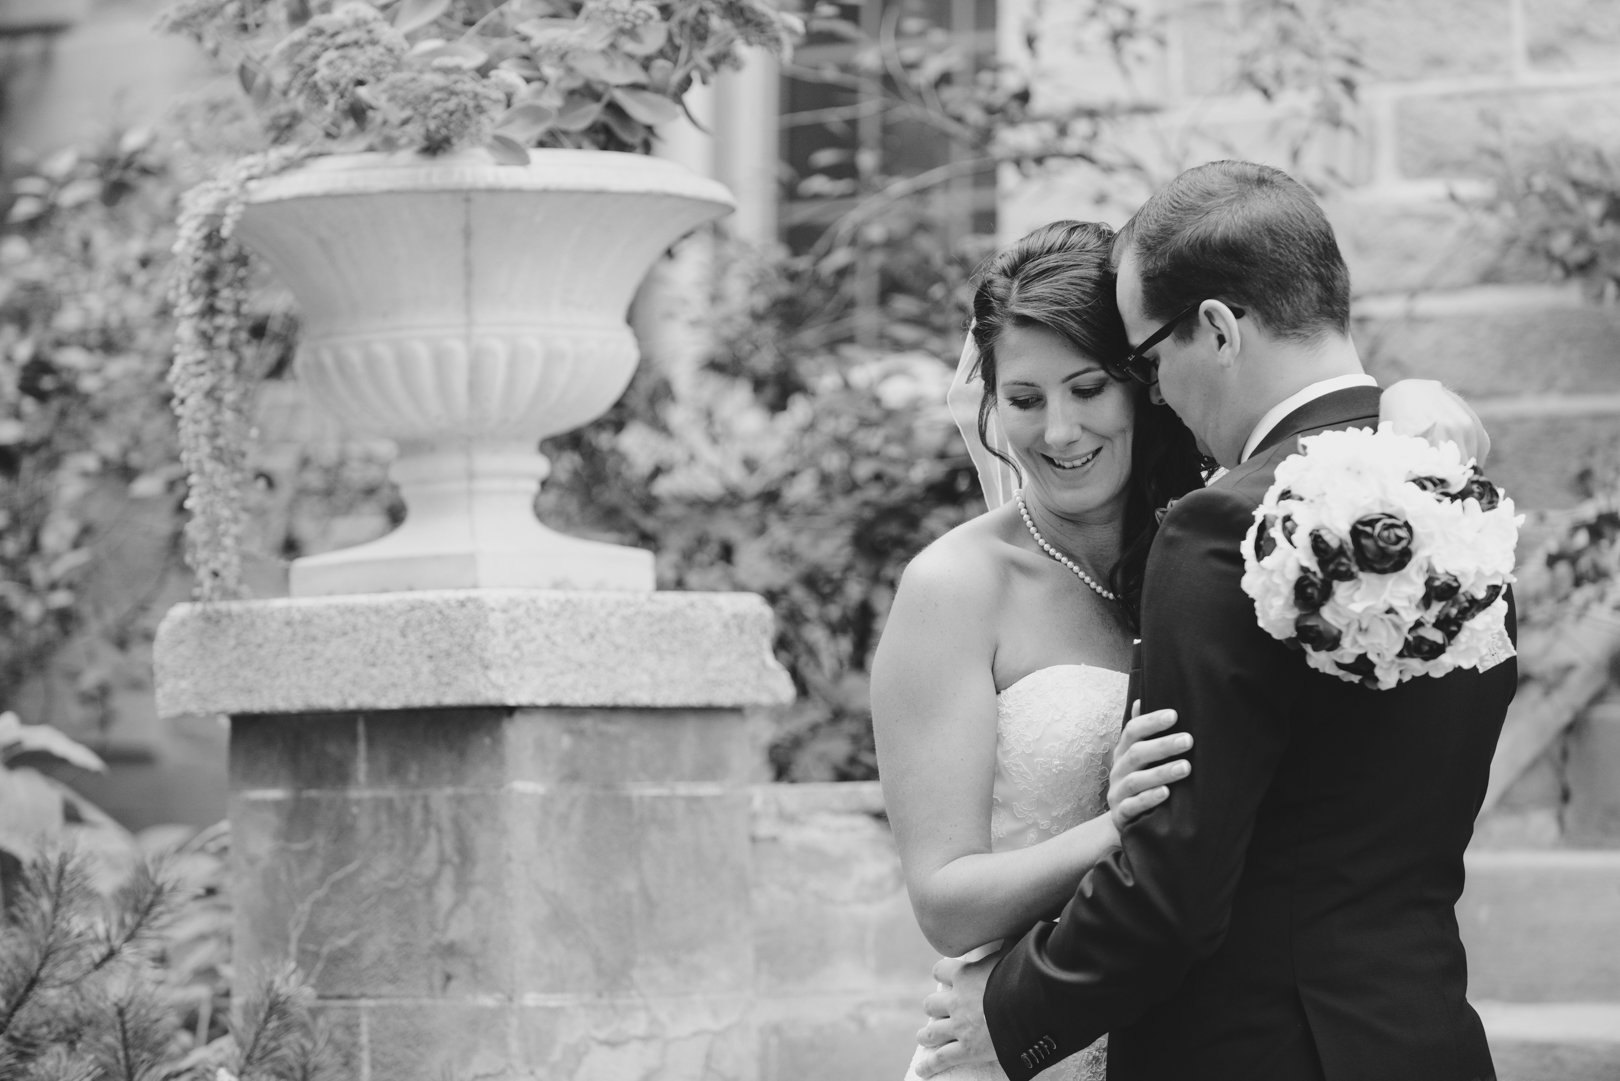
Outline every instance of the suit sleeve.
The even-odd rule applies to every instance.
[[[1243,537],[1252,521],[1252,502],[1229,490],[1204,489],[1179,500],[1162,525],[1147,568],[1142,607],[1143,711],[1173,707],[1179,714],[1176,730],[1193,733],[1192,775],[1172,787],[1167,802],[1126,827],[1120,848],[1089,871],[1057,923],[1039,923],[999,962],[986,989],[985,1014],[998,1058],[1012,1081],[1022,1081],[1139,1016],[1175,990],[1191,966],[1214,952],[1223,940],[1256,815],[1288,743],[1304,663],[1259,627],[1252,602],[1241,588]]]

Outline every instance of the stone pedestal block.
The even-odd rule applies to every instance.
[[[313,982],[351,1077],[412,1081],[459,1077],[663,1079],[756,1077],[760,1051],[751,1005],[756,967],[750,886],[753,748],[743,709],[790,698],[790,683],[769,655],[771,616],[759,597],[740,595],[462,591],[181,606],[163,624],[156,644],[160,699],[166,710],[231,714],[230,769],[238,974],[294,959]]]

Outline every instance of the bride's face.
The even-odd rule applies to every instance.
[[[1043,327],[1010,327],[1001,334],[995,344],[998,417],[1024,473],[1026,498],[1032,497],[1051,514],[1079,519],[1122,512],[1130,473],[1136,399],[1130,383],[1112,378],[1096,361],[1076,349],[1067,339]]]

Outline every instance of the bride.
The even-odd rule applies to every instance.
[[[963,393],[980,398],[965,429],[991,510],[947,533],[918,556],[904,573],[873,664],[872,699],[880,776],[914,911],[929,942],[947,956],[988,956],[1001,941],[1061,912],[1089,868],[1116,847],[1123,824],[1168,799],[1170,785],[1189,776],[1191,735],[1171,734],[1173,710],[1139,716],[1122,730],[1136,610],[1159,509],[1202,483],[1208,463],[1189,432],[1150,387],[1133,382],[1114,364],[1131,350],[1114,303],[1111,228],[1097,223],[1058,222],[1031,233],[994,258],[974,294],[974,322],[951,403],[961,425]],[[1434,384],[1411,381],[1384,395],[1385,420],[1403,402],[1419,423],[1400,417],[1397,426],[1423,435],[1426,420],[1467,444],[1484,436],[1468,408]],[[938,1076],[957,1081],[1004,1079],[999,1066],[939,1068],[927,1025],[907,1078]],[[1106,1038],[1048,1070],[1054,1081],[1103,1081]]]

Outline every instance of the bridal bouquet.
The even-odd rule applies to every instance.
[[[1437,447],[1420,438],[1395,435],[1387,423],[1379,428],[1330,431],[1300,440],[1301,452],[1282,461],[1244,542],[1243,590],[1254,600],[1261,627],[1275,638],[1301,646],[1312,668],[1385,691],[1417,675],[1443,675],[1456,668],[1487,668],[1513,654],[1504,624],[1519,524],[1512,502],[1449,442]]]

